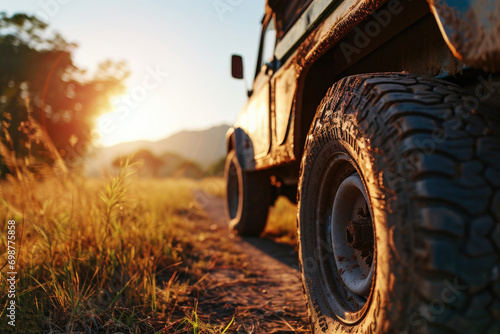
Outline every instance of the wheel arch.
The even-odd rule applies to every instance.
[[[296,94],[294,133],[294,152],[298,157],[302,156],[305,140],[318,107],[330,87],[336,82],[347,76],[378,72],[405,72],[429,76],[446,75],[453,75],[461,71],[463,64],[455,58],[442,36],[440,29],[426,1],[401,1],[402,11],[397,14],[393,14],[389,23],[381,28],[380,34],[370,39],[366,47],[359,48],[357,53],[345,53],[345,45],[352,47],[358,45],[356,41],[360,31],[366,31],[368,25],[379,22],[374,16],[370,16],[365,20],[354,27],[339,40],[331,45],[321,46],[322,53],[318,52],[313,59],[306,60],[299,75]],[[388,2],[375,11],[379,15],[388,8]],[[422,33],[427,37],[422,39]]]
[[[236,156],[240,165],[243,170],[247,171],[251,170],[255,170],[255,159],[253,146],[251,138],[248,135],[241,127],[231,127],[226,134],[226,148],[228,153],[232,150],[236,151]]]

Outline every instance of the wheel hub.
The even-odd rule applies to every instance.
[[[367,207],[355,209],[359,219],[349,221],[346,230],[346,238],[347,242],[350,247],[355,249],[361,251],[361,256],[364,258],[367,265],[371,265],[373,254],[372,250],[374,245],[373,232],[372,221]]]
[[[369,297],[374,271],[373,265],[374,243],[374,234],[373,225],[369,208],[369,200],[360,177],[356,172],[344,180],[340,185],[334,199],[331,220],[331,235],[332,245],[336,266],[333,270],[337,270],[336,277],[339,277],[341,284],[356,297],[366,301]]]

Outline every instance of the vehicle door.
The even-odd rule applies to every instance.
[[[271,99],[271,89],[270,84],[273,73],[274,50],[276,43],[276,33],[274,17],[271,15],[267,15],[264,21],[258,57],[256,73],[251,96],[248,103],[247,112],[247,123],[248,131],[254,147],[254,154],[256,159],[266,156],[269,151],[271,143],[271,117],[270,113]]]

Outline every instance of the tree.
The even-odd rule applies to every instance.
[[[0,137],[2,144],[14,151],[18,157],[29,157],[28,161],[39,161],[52,163],[59,158],[67,162],[86,154],[93,141],[91,133],[97,117],[111,109],[110,98],[124,91],[123,80],[129,75],[124,63],[105,62],[100,65],[98,71],[92,76],[75,66],[72,60],[72,53],[77,45],[65,41],[60,34],[49,35],[46,24],[35,17],[24,14],[15,14],[8,18],[5,13],[0,13],[0,118],[2,126]]]

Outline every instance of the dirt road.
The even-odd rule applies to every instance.
[[[227,226],[224,216],[223,199],[215,197],[208,198],[202,193],[196,193],[195,197],[199,205],[205,212],[211,224],[208,234],[204,238],[219,238],[223,240],[229,239],[233,252],[240,254],[248,263],[247,271],[243,272],[229,268],[219,269],[212,272],[210,279],[219,289],[218,305],[224,305],[225,308],[233,309],[242,317],[236,317],[235,324],[230,328],[239,333],[290,333],[297,332],[306,333],[310,332],[300,278],[297,254],[291,246],[276,243],[271,240],[241,237],[232,235]]]

